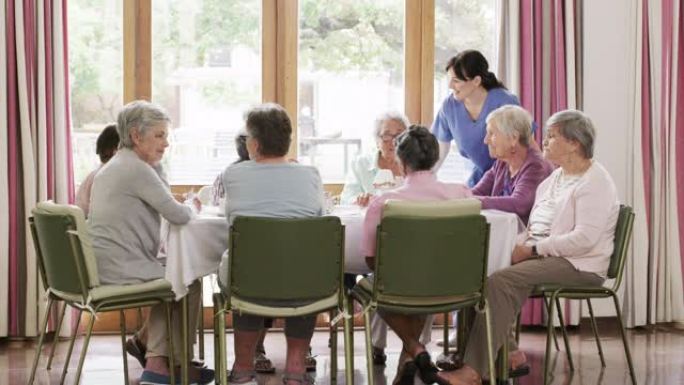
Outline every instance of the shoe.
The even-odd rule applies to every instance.
[[[171,381],[170,376],[156,373],[146,370],[144,370],[140,378],[140,385],[170,385]],[[181,384],[180,378],[176,377],[175,380],[175,384]]]
[[[257,385],[256,376],[256,371],[239,371],[229,370],[228,373],[228,377],[227,379],[229,384],[234,385]]]
[[[529,374],[530,370],[530,369],[529,365],[525,364],[524,364],[514,369],[510,368],[509,367],[508,374],[509,378],[512,378],[521,377]]]
[[[436,366],[440,369],[446,371],[451,371],[459,369],[463,366],[463,358],[459,352],[449,353],[446,357],[444,354],[442,354],[436,358]]]
[[[254,364],[255,372],[260,373],[266,374],[270,374],[275,373],[276,369],[273,365],[271,360],[267,358],[264,352],[256,352],[254,359]]]
[[[384,349],[380,348],[373,347],[372,350],[372,360],[374,365],[383,366],[386,364],[387,358],[386,354],[384,353]]]
[[[449,381],[443,378],[438,375],[439,369],[432,363],[431,358],[428,352],[424,351],[416,356],[414,360],[416,366],[417,366],[419,375],[422,381],[426,384],[432,384],[436,383],[440,385],[450,385]]]
[[[146,365],[146,360],[145,356],[146,352],[146,346],[142,344],[142,342],[138,339],[136,335],[135,335],[127,340],[125,346],[126,352],[135,358],[140,364],[143,369]]]
[[[140,379],[140,385],[171,385],[171,381],[170,376],[156,373],[148,370],[144,370]],[[199,369],[199,378],[190,382],[190,385],[205,385],[214,381],[215,374],[213,370],[209,369]],[[175,384],[173,385],[181,384],[181,379],[178,374],[175,378]]]
[[[309,351],[306,355],[304,364],[307,372],[317,371],[316,370],[317,362],[315,358],[311,353],[311,352],[310,348]]]

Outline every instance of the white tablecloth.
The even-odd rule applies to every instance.
[[[169,225],[165,249],[167,257],[165,278],[170,282],[178,300],[187,293],[187,288],[194,280],[216,272],[223,253],[228,248],[228,226],[226,218],[213,215],[200,215],[184,225]],[[522,229],[518,217],[514,214],[493,210],[483,210],[482,213],[491,225],[488,268],[489,274],[510,265],[511,252],[515,244],[518,232]],[[345,271],[358,274],[369,273],[361,248],[362,228],[364,212],[356,207],[342,206],[336,208],[331,215],[339,216],[345,228]]]

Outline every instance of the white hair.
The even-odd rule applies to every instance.
[[[163,108],[155,104],[142,100],[136,100],[125,105],[118,114],[117,121],[117,129],[120,139],[119,148],[133,148],[133,143],[131,137],[131,130],[136,129],[140,135],[145,135],[148,129],[153,126],[162,122],[170,122],[170,118]]]
[[[517,134],[518,138],[520,144],[526,147],[529,146],[533,119],[530,114],[526,110],[519,106],[515,105],[505,105],[498,108],[489,114],[486,120],[487,124],[493,123],[499,131],[511,139]]]

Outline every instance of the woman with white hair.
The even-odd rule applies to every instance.
[[[605,168],[593,158],[595,131],[593,123],[582,111],[566,110],[554,114],[547,122],[547,131],[543,146],[545,158],[559,167],[538,186],[527,229],[527,236],[511,253],[512,266],[494,273],[487,279],[487,296],[489,307],[492,311],[492,348],[498,350],[508,339],[509,331],[525,301],[535,286],[540,284],[583,285],[602,285],[605,279],[613,250],[615,228],[618,216],[619,204],[616,188],[612,178]],[[477,384],[480,376],[487,372],[486,332],[482,315],[477,314],[465,351],[464,368],[446,374],[451,384]],[[509,362],[513,368],[524,364],[525,358],[521,351],[513,351],[509,357]]]
[[[407,129],[409,125],[408,119],[402,114],[398,112],[386,112],[379,116],[374,122],[374,133],[377,149],[371,153],[360,155],[352,161],[340,199],[342,204],[357,204],[363,207],[367,206],[371,196],[376,195],[378,188],[374,184],[375,178],[380,170],[390,170],[394,178],[403,177],[403,172],[395,156],[395,139]]]
[[[534,201],[537,187],[553,170],[552,165],[544,159],[540,151],[534,147],[530,147],[532,136],[532,118],[527,111],[517,105],[505,105],[495,110],[489,114],[486,120],[486,134],[483,142],[488,146],[489,155],[496,160],[493,166],[485,173],[480,181],[471,191],[476,197],[481,200],[483,209],[494,209],[514,213],[526,224]]]
[[[165,277],[165,269],[157,257],[160,246],[160,223],[162,217],[175,224],[186,224],[200,207],[197,201],[182,204],[177,202],[171,193],[161,168],[160,162],[168,145],[168,127],[170,119],[163,109],[147,101],[135,101],[124,106],[118,115],[117,129],[120,137],[120,150],[95,176],[92,189],[89,222],[93,248],[96,258],[100,280],[106,284],[129,284],[146,282]],[[170,384],[170,369],[167,362],[167,335],[165,305],[156,305],[151,308],[148,326],[148,339],[145,357],[147,361],[139,384]],[[172,321],[174,357],[177,364],[183,359],[190,361],[191,357],[181,357],[181,340],[180,327],[181,311],[179,303],[174,303]],[[189,374],[193,383],[205,384],[214,380],[213,370],[192,368]],[[197,282],[189,287],[188,301],[191,315],[199,311],[200,287]],[[189,343],[194,343],[197,317],[190,317],[189,333]]]

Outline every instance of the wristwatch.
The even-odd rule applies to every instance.
[[[538,255],[536,244],[531,246],[531,250],[532,256],[539,256],[539,253]]]

